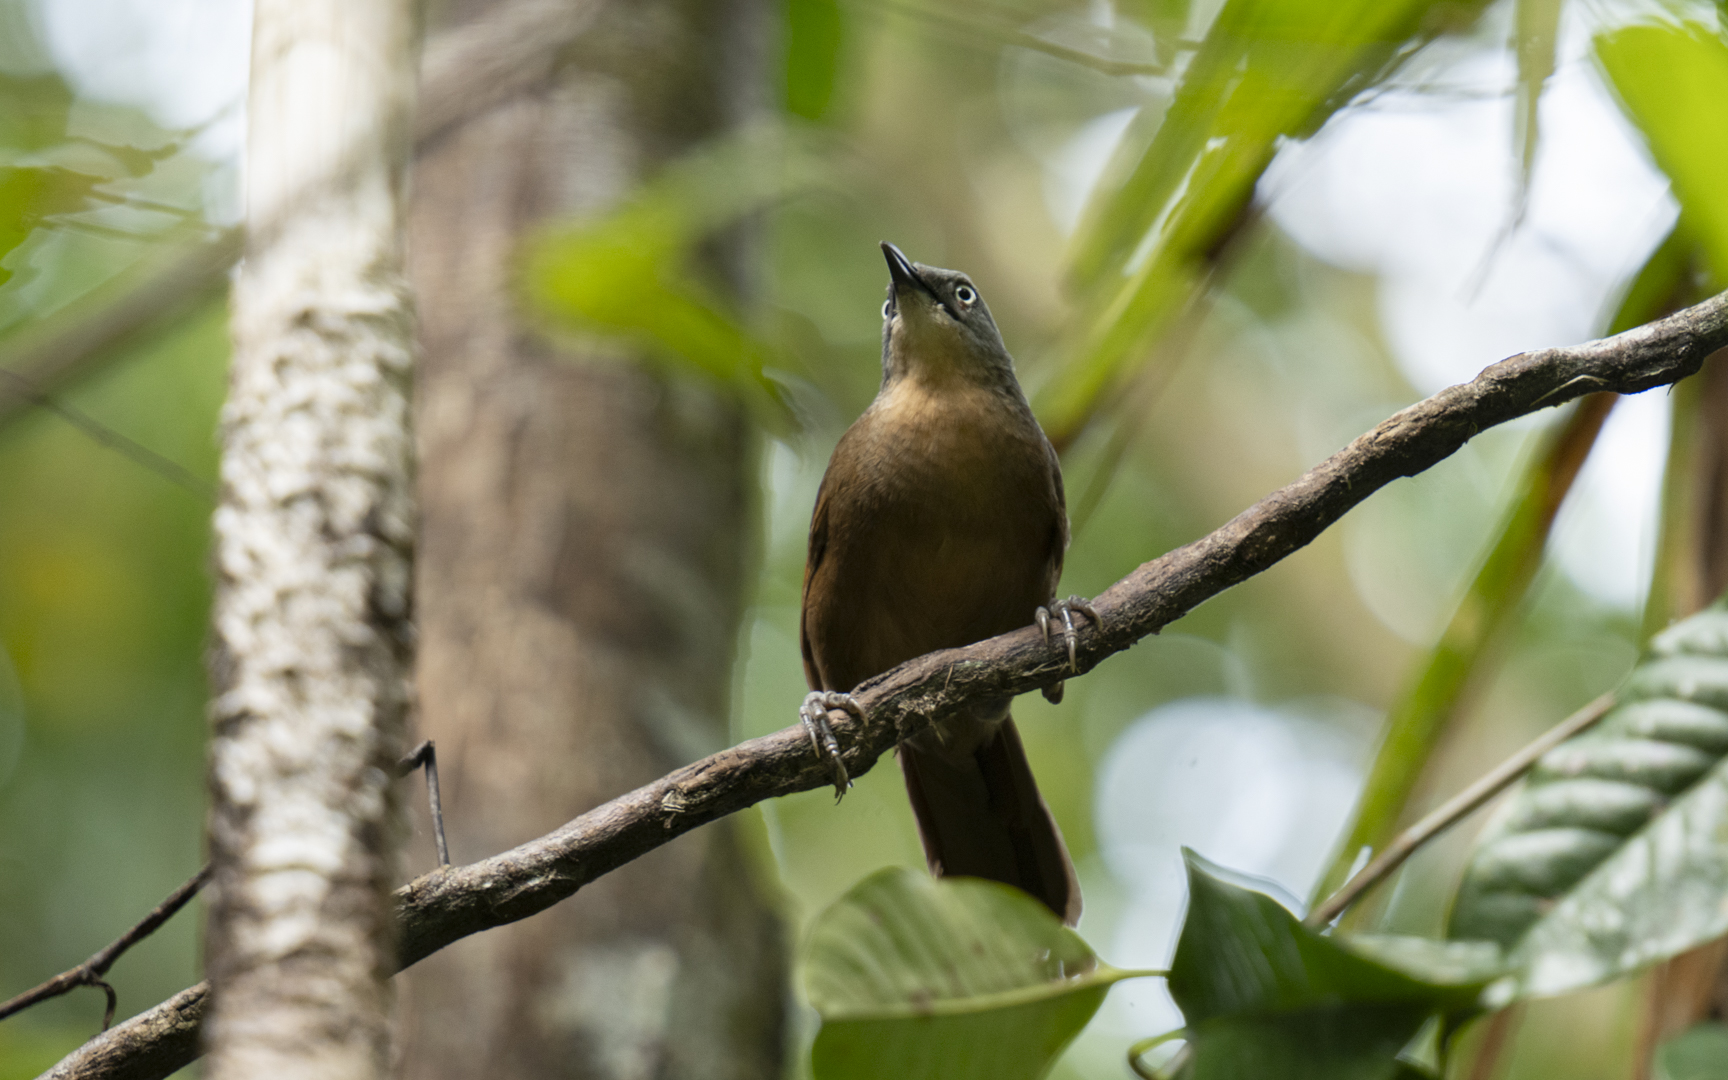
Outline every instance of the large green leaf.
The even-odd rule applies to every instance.
[[[1682,210],[1682,222],[1705,252],[1719,286],[1728,280],[1728,107],[1728,44],[1715,29],[1694,23],[1677,26],[1639,25],[1599,36],[1595,42],[1596,55],[1628,115],[1644,134],[1655,160],[1669,178]]]
[[[1431,1017],[1471,1012],[1484,986],[1502,973],[1500,950],[1491,946],[1384,937],[1341,939],[1310,930],[1268,895],[1226,882],[1193,852],[1187,852],[1189,905],[1169,977],[1170,993],[1184,1013],[1192,1053],[1191,1080],[1238,1078],[1391,1078],[1401,1074],[1400,1052]]]
[[[1451,919],[1451,937],[1493,940],[1507,948],[1515,977],[1496,998],[1561,993],[1607,981],[1728,933],[1728,719],[1728,606],[1721,601],[1653,638],[1647,655],[1616,694],[1618,703],[1597,726],[1548,753],[1479,841],[1466,870]]]
[[[816,1080],[1036,1080],[1089,1020],[1113,982],[1149,972],[1124,971],[1104,965],[1080,937],[1060,923],[1044,905],[1024,893],[996,883],[966,878],[936,880],[908,868],[888,868],[863,880],[817,919],[801,962],[803,982],[823,1022],[812,1052]]]

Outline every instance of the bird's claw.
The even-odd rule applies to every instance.
[[[825,759],[830,766],[838,803],[852,783],[841,757],[841,750],[833,730],[827,719],[828,710],[839,710],[860,721],[864,719],[863,710],[849,694],[832,691],[816,691],[808,694],[799,710],[800,719],[809,736],[818,759]]]
[[[1078,675],[1077,652],[1077,634],[1074,622],[1074,613],[1078,612],[1086,617],[1095,629],[1101,628],[1101,619],[1089,600],[1078,596],[1071,596],[1065,599],[1054,601],[1049,609],[1041,606],[1036,609],[1035,618],[1044,640],[1047,644],[1051,641],[1053,616],[1059,616],[1061,621],[1061,633],[1066,649],[1070,669]]]

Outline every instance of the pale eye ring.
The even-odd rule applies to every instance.
[[[956,289],[955,294],[956,299],[962,304],[968,306],[972,305],[977,299],[977,295],[975,291],[968,286],[962,285]]]
[[[881,310],[882,316],[885,320],[891,318],[893,310],[893,304],[892,300],[885,300]]]

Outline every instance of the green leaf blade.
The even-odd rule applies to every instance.
[[[1428,1016],[1428,1010],[1413,1004],[1389,1004],[1313,1009],[1299,1015],[1219,1019],[1200,1026],[1195,1033],[1196,1044],[1206,1046],[1205,1052],[1197,1052],[1190,1080],[1239,1080],[1249,1077],[1271,1080],[1390,1080],[1401,1075],[1398,1055]]]
[[[1728,933],[1728,762],[1728,612],[1720,602],[1652,639],[1647,655],[1616,694],[1618,703],[1596,727],[1554,749],[1539,762],[1527,783],[1477,843],[1455,903],[1449,931],[1453,937],[1494,940],[1506,947],[1516,975],[1505,997],[1556,995],[1609,981]]]
[[[701,244],[714,233],[820,182],[827,173],[825,142],[770,127],[746,129],[702,148],[673,163],[609,214],[549,226],[524,245],[519,286],[532,307],[555,327],[616,340],[711,379],[741,397],[769,429],[786,430],[792,426],[792,415],[770,370],[787,367],[774,343],[760,335],[729,306],[700,255]]]
[[[1528,197],[1539,140],[1539,106],[1543,91],[1556,66],[1556,51],[1563,0],[1517,0],[1514,18],[1514,34],[1518,73],[1515,119],[1515,142],[1520,164],[1518,200],[1521,215]]]
[[[812,1050],[812,1074],[820,1080],[954,1080],[974,1077],[987,1080],[1037,1080],[1100,1007],[1109,986],[1096,982],[1058,997],[989,1011],[908,1017],[859,1018],[824,1021]]]
[[[1189,906],[1169,978],[1170,992],[1186,1018],[1194,1062],[1193,1080],[1248,1076],[1277,1078],[1346,1077],[1366,1079],[1401,1075],[1398,1055],[1434,1014],[1459,1015],[1475,1010],[1482,989],[1505,972],[1501,951],[1491,944],[1438,942],[1381,936],[1356,938],[1329,937],[1306,927],[1268,895],[1221,880],[1200,857],[1188,851]]]
[[[824,1020],[812,1053],[817,1080],[912,1080],[924,1077],[1036,1080],[1095,1013],[1111,983],[1139,974],[1102,965],[1090,947],[1037,900],[1004,885],[970,878],[933,879],[910,869],[890,868],[864,879],[818,918],[800,965],[809,999]]]
[[[1384,77],[1439,28],[1438,11],[1473,19],[1482,3],[1442,4],[1435,0],[1351,0],[1327,5],[1295,0],[1228,0],[1183,74],[1168,109],[1137,162],[1108,170],[1111,178],[1091,200],[1070,246],[1068,279],[1083,296],[1077,331],[1063,349],[1068,358],[1054,380],[1037,397],[1036,412],[1059,449],[1077,437],[1102,399],[1122,384],[1134,363],[1193,300],[1220,252],[1245,220],[1255,189],[1280,139],[1306,137],[1357,91]]]
[[[1690,22],[1681,26],[1639,24],[1596,37],[1595,54],[1628,116],[1642,132],[1659,167],[1667,174],[1682,208],[1682,221],[1703,249],[1718,284],[1728,280],[1728,110],[1721,106],[1728,98],[1728,43],[1706,26]]]
[[[1512,959],[1521,969],[1518,996],[1551,996],[1609,981],[1728,933],[1728,861],[1723,861],[1728,839],[1728,767],[1720,767],[1601,864],[1540,918],[1518,943]]]

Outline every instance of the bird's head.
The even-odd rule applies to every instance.
[[[884,307],[883,358],[885,381],[909,374],[931,379],[972,378],[993,382],[1013,381],[1013,363],[984,299],[965,273],[913,263],[892,243],[881,243],[891,273]]]

